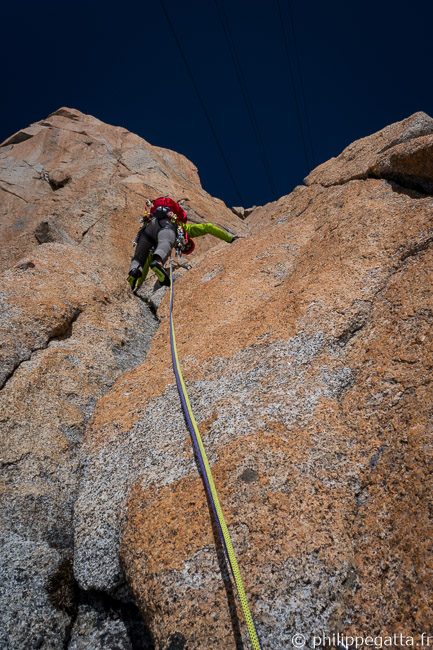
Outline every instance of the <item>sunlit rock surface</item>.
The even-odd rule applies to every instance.
[[[249,236],[230,245],[205,238],[188,261],[192,268],[175,267],[174,314],[178,351],[192,406],[206,447],[263,648],[291,648],[293,633],[304,634],[306,642],[328,630],[348,634],[419,634],[431,627],[432,555],[432,291],[432,120],[421,112],[351,145],[337,158],[321,165],[291,194],[255,210],[244,222],[201,189],[194,166],[177,154],[152,147],[138,137],[69,109],[61,109],[54,116],[12,136],[0,156],[14,156],[18,177],[12,191],[39,206],[34,222],[19,198],[11,196],[3,221],[8,232],[4,279],[2,423],[5,431],[4,497],[6,504],[4,570],[9,577],[3,610],[5,647],[80,648],[230,648],[248,647],[242,615],[212,521],[180,405],[171,364],[168,319],[168,293],[149,278],[137,298],[125,289],[125,272],[144,199],[167,193],[179,200],[187,190],[191,218],[208,219]],[[52,148],[51,159],[61,161],[77,142],[82,175],[72,165],[48,164],[46,129],[62,131]],[[26,161],[43,166],[51,180],[19,180]],[[98,205],[103,201],[98,224],[81,215],[82,205]],[[26,219],[17,231],[15,218]],[[56,215],[49,209],[57,197]]]

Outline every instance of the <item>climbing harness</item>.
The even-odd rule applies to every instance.
[[[248,604],[239,568],[214,483],[210,467],[199,431],[192,411],[181,370],[177,353],[175,334],[173,320],[173,267],[172,260],[170,260],[170,337],[173,366],[182,406],[200,466],[206,489],[213,511],[225,552],[230,565],[237,590],[253,650],[262,650],[262,648]]]

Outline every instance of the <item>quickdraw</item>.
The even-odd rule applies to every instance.
[[[173,268],[172,259],[170,261],[170,336],[173,365],[177,385],[183,409],[201,470],[206,489],[213,511],[224,549],[233,575],[253,650],[262,650],[262,648],[248,604],[240,572],[228,530],[221,507],[204,447],[191,407],[180,367],[177,351],[173,319]]]
[[[181,257],[185,249],[188,245],[188,237],[183,227],[179,224],[177,224],[176,237],[175,247],[177,256]]]

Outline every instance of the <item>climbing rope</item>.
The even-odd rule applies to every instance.
[[[170,259],[170,335],[173,366],[182,406],[199,463],[209,499],[212,507],[225,552],[231,568],[241,605],[253,650],[262,650],[262,648],[249,607],[239,568],[234,551],[229,533],[220,504],[209,464],[203,444],[191,407],[182,374],[177,353],[175,334],[173,320],[173,269],[172,262]]]

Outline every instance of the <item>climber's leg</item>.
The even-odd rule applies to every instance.
[[[151,248],[155,245],[155,242],[147,233],[145,228],[139,234],[135,253],[130,265],[129,272],[130,276],[138,278],[141,276],[143,267],[149,254]]]
[[[164,227],[159,230],[157,237],[157,246],[154,252],[153,256],[153,260],[159,262],[164,265],[170,254],[173,246],[174,246],[176,238],[176,234],[173,227],[169,226],[170,227]]]

